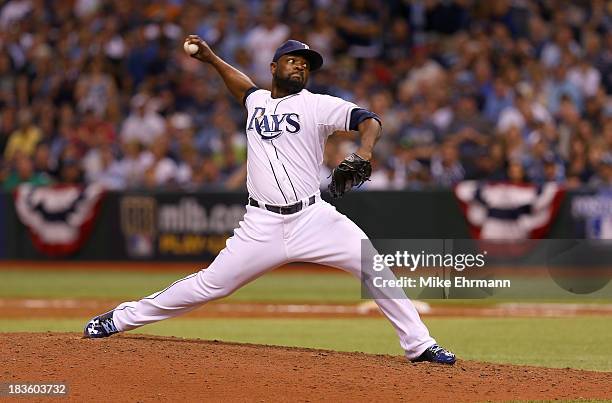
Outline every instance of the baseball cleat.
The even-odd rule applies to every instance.
[[[99,316],[95,317],[88,322],[84,329],[83,338],[99,338],[108,337],[114,334],[119,332],[116,327],[113,321],[113,311],[111,311],[106,313]]]
[[[443,348],[436,344],[434,344],[426,349],[420,356],[410,361],[413,362],[422,362],[424,361],[451,365],[455,363],[456,359],[455,354]]]

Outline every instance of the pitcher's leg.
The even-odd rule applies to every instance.
[[[323,202],[310,212],[314,215],[309,220],[306,216],[304,221],[309,223],[297,228],[289,248],[291,257],[297,259],[336,267],[349,272],[361,280],[361,240],[368,238],[359,227],[346,217],[336,211],[334,207]],[[407,359],[412,359],[418,357],[429,347],[435,344],[435,340],[430,336],[427,328],[421,320],[419,315],[411,301],[401,292],[403,298],[394,298],[396,295],[386,296],[378,290],[368,290],[383,313],[390,321],[398,333],[400,344],[405,351]]]
[[[246,219],[228,241],[226,246],[209,267],[175,282],[165,289],[140,300],[120,304],[113,312],[113,321],[118,331],[130,330],[146,324],[177,316],[190,311],[209,301],[224,297],[268,271],[286,262],[286,253],[281,246],[280,232],[276,228],[274,217],[249,210],[248,214],[257,216],[257,220]]]

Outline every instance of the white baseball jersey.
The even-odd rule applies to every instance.
[[[191,311],[201,305],[226,296],[272,269],[290,262],[308,262],[340,268],[362,279],[362,261],[372,261],[367,253],[376,253],[373,247],[365,249],[366,258],[362,256],[362,241],[367,239],[366,234],[354,223],[328,203],[318,197],[315,202],[294,213],[280,214],[249,203],[246,207],[246,214],[222,250],[209,267],[177,281],[165,289],[137,301],[124,302],[113,310],[113,323],[118,331],[125,331]],[[331,96],[313,94],[306,90],[275,100],[267,90],[258,90],[249,94],[245,102],[248,112],[246,132],[248,140],[247,185],[251,197],[266,204],[287,205],[320,193],[318,172],[322,164],[325,140],[334,130],[348,130],[351,112],[357,105]],[[382,312],[393,324],[408,359],[417,358],[427,348],[435,343],[413,305],[405,296],[383,295],[372,289],[371,293]],[[395,278],[391,270],[386,269],[386,277]]]
[[[248,144],[247,173],[247,186],[250,196],[263,203],[277,205],[291,204],[319,193],[320,182],[319,171],[322,164],[326,138],[336,130],[349,130],[351,111],[359,106],[342,99],[327,95],[314,94],[305,89],[298,93],[279,98],[272,98],[270,91],[260,89],[249,94],[245,101],[248,114],[246,129]]]

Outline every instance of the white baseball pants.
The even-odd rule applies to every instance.
[[[165,289],[140,300],[122,303],[114,310],[113,319],[118,330],[126,331],[154,322],[177,316],[192,310],[207,302],[227,296],[242,286],[275,268],[288,262],[311,262],[339,268],[361,278],[361,240],[368,238],[361,229],[345,216],[336,211],[335,207],[317,197],[317,202],[297,213],[289,215],[282,215],[248,205],[246,214],[232,237],[228,239],[226,246],[209,267],[175,282]],[[379,298],[375,300],[382,312],[391,322],[398,334],[401,347],[405,350],[408,360],[417,357],[427,348],[435,343],[411,301],[405,297],[395,299]]]

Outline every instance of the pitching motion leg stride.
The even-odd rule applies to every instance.
[[[224,297],[267,272],[283,264],[296,261],[317,263],[339,268],[349,272],[357,278],[361,278],[361,240],[367,236],[349,219],[336,211],[334,207],[323,201],[319,202],[295,214],[281,215],[252,206],[247,206],[247,212],[234,234],[227,242],[226,246],[209,267],[175,282],[165,289],[137,301],[124,302],[111,311],[94,318],[84,327],[84,338],[101,338],[186,313],[210,301]],[[452,365],[455,361],[455,355],[437,344],[420,318],[412,302],[407,298],[386,298],[374,296],[376,303],[395,329],[407,359],[413,362],[425,361]]]

